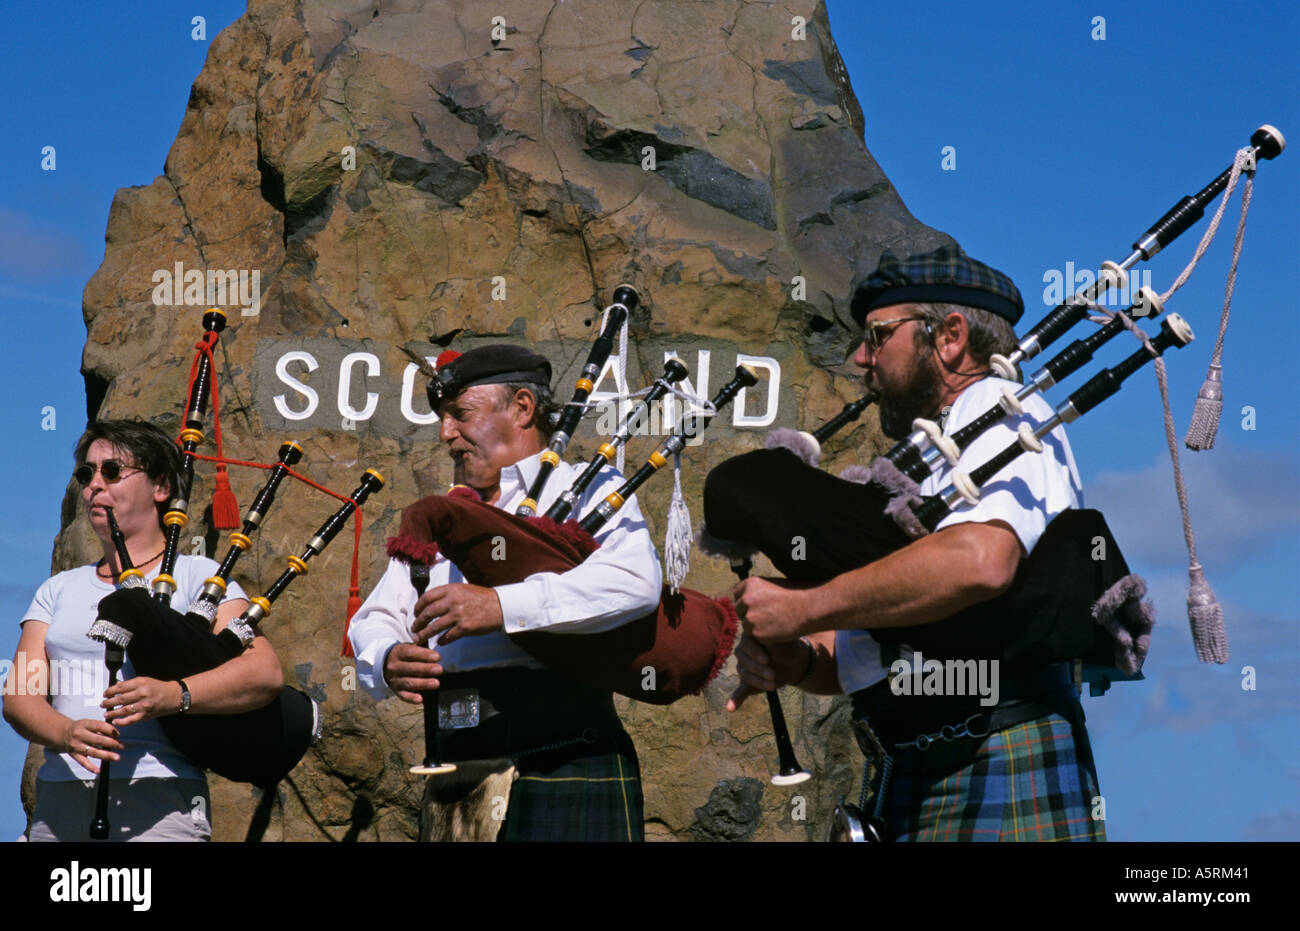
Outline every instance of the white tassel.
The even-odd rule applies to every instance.
[[[1221,367],[1217,364],[1211,364],[1206,377],[1198,393],[1185,441],[1186,447],[1197,452],[1213,448],[1222,411],[1222,392]]]
[[[689,561],[692,539],[691,518],[681,487],[681,456],[676,454],[674,464],[674,490],[669,509],[665,542],[665,569],[671,592],[677,594],[689,570]]]
[[[1229,657],[1223,611],[1208,583],[1199,564],[1194,564],[1189,568],[1190,584],[1187,602],[1194,645],[1200,662],[1226,663]]]

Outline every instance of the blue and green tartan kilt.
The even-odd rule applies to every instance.
[[[512,786],[505,820],[497,839],[501,841],[580,841],[619,842],[644,840],[643,799],[637,755],[631,738],[623,732],[601,737],[593,744],[526,755],[516,761],[518,775]]]
[[[992,734],[979,742],[967,738],[921,750],[896,751],[887,800],[890,832],[897,841],[1105,841],[1104,822],[1091,816],[1100,805],[1098,782],[1090,744],[1082,722],[1075,728],[1067,719],[1054,713]]]

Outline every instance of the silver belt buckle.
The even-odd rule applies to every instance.
[[[439,690],[438,695],[438,721],[440,729],[460,729],[476,727],[480,720],[480,698],[476,688],[453,690]]]

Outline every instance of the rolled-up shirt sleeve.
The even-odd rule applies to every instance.
[[[616,513],[614,518],[595,535],[601,546],[576,567],[563,573],[535,573],[518,583],[496,586],[506,633],[541,630],[559,633],[593,633],[612,629],[656,611],[660,597],[662,578],[658,555],[635,496]],[[583,511],[622,484],[620,475],[612,469],[606,469],[583,497]]]

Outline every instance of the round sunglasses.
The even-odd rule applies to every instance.
[[[126,476],[126,474],[145,471],[141,468],[124,465],[121,461],[114,459],[107,459],[98,465],[89,462],[83,463],[74,470],[73,477],[82,487],[89,485],[97,471],[104,476],[105,483],[116,483]]]

